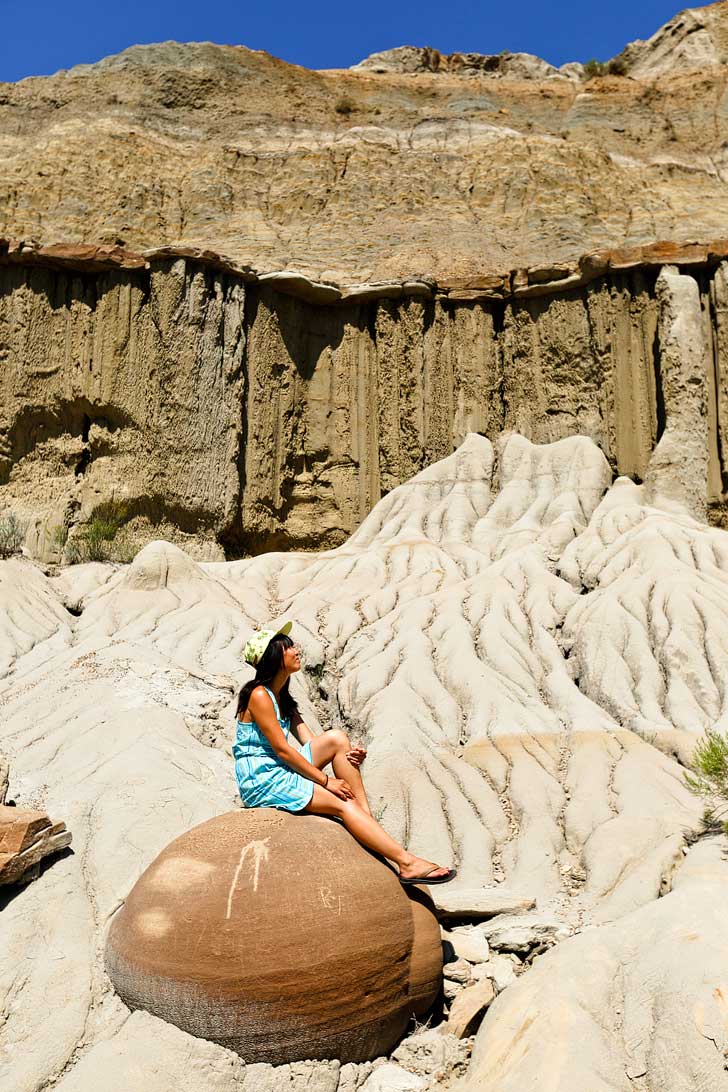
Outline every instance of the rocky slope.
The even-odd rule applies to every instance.
[[[57,562],[122,508],[126,549],[154,539],[131,562],[42,569],[26,558],[0,562],[0,779],[11,800],[66,821],[74,850],[45,865],[33,884],[0,895],[0,1086],[19,1092],[92,1092],[103,1074],[110,1090],[250,1092],[411,1092],[454,1084],[464,1069],[469,1043],[436,1030],[379,1063],[256,1065],[121,1003],[102,968],[107,929],[137,878],[172,838],[238,805],[229,748],[243,646],[251,629],[290,615],[306,654],[297,694],[314,730],[341,726],[370,749],[363,773],[382,823],[415,851],[458,864],[458,883],[447,895],[446,1031],[467,1034],[475,993],[488,1008],[462,1088],[472,1092],[606,1090],[728,1092],[725,840],[697,839],[703,805],[686,790],[683,770],[702,731],[727,725],[728,535],[705,518],[725,519],[728,374],[724,65],[728,48],[728,3],[683,13],[645,43],[634,43],[601,75],[518,55],[442,57],[433,50],[399,50],[346,72],[311,73],[236,46],[139,46],[94,65],[0,89],[0,510],[27,521],[26,553]]]
[[[112,1057],[119,1088],[138,1074],[139,1058],[155,1056],[156,1088],[171,1089],[184,1057],[193,1057],[215,1089],[260,1088],[233,1057],[146,1018],[130,1018],[101,969],[105,930],[135,880],[165,845],[195,824],[235,805],[230,743],[232,693],[243,680],[240,652],[251,628],[290,615],[305,651],[306,671],[297,679],[306,717],[316,727],[342,726],[370,747],[365,769],[369,791],[385,826],[414,849],[459,865],[458,889],[492,888],[538,910],[519,915],[518,938],[496,918],[487,933],[493,948],[529,948],[528,931],[560,940],[554,954],[501,980],[504,992],[487,1017],[474,1061],[477,1091],[526,1087],[546,1037],[562,1056],[584,1060],[576,1075],[600,1072],[605,1048],[616,1067],[641,1066],[646,1086],[679,1091],[685,1067],[699,1067],[711,1092],[728,1087],[728,1078],[715,1061],[727,969],[713,938],[726,927],[725,877],[719,869],[673,898],[659,897],[701,871],[685,838],[698,828],[702,805],[685,790],[680,763],[704,727],[726,723],[726,695],[719,665],[728,657],[728,535],[690,516],[691,496],[663,477],[658,453],[642,487],[614,476],[594,442],[574,436],[542,447],[509,433],[496,444],[471,434],[457,452],[388,494],[344,546],[324,554],[275,553],[237,562],[196,564],[173,545],[151,543],[129,567],[81,566],[50,579],[26,560],[1,563],[3,670],[0,748],[11,760],[10,796],[67,820],[75,853],[53,863],[1,911],[0,993],[7,1016],[0,1029],[2,1085],[29,1092],[56,1081],[63,1091],[89,1088]],[[644,961],[646,987],[679,974],[680,1005],[655,1001],[651,1052],[637,1041],[648,1001],[633,951]],[[524,1053],[512,1015],[526,1004],[537,1016]],[[616,1035],[611,979],[620,965],[624,1036]],[[702,937],[701,972],[680,954],[695,931]],[[329,1065],[315,1087],[334,1090],[345,1075]],[[271,1088],[299,1088],[286,1067]],[[667,929],[682,939],[653,945],[649,938]],[[23,959],[44,935],[44,958]],[[670,1042],[675,1064],[667,1067],[661,1042]],[[593,957],[600,974],[577,975]],[[41,1038],[33,1020],[40,1007],[45,1014]],[[701,1017],[694,1025],[683,1017],[690,1005]],[[553,1010],[555,982],[564,1001]]]

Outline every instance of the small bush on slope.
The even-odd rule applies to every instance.
[[[728,809],[728,737],[708,728],[703,739],[697,744],[693,758],[693,774],[686,774],[685,779],[688,786],[695,794],[709,801],[704,814],[704,823],[711,828],[719,824],[728,835],[728,823],[724,818]],[[716,805],[715,800],[724,802]]]
[[[111,501],[99,506],[94,512],[92,518],[68,543],[66,549],[66,559],[70,565],[91,561],[129,561],[134,557],[128,547],[119,551],[113,544],[117,533],[128,517],[127,509],[121,502]]]
[[[0,519],[0,558],[8,558],[21,552],[25,535],[25,528],[11,511],[7,516]]]

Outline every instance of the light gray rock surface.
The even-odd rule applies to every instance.
[[[59,1092],[97,1092],[102,1087],[105,1092],[165,1092],[174,1088],[178,1092],[227,1092],[231,1089],[248,1092],[245,1065],[238,1056],[214,1044],[197,1039],[143,1011],[138,1011],[128,1015],[114,1035],[96,1042],[55,1086]],[[273,1087],[260,1080],[254,1092],[268,1092]]]
[[[375,1069],[361,1087],[362,1092],[424,1092],[428,1084],[427,1080],[423,1077],[408,1071],[394,1064],[389,1063]]]
[[[480,928],[490,946],[496,949],[504,949],[517,952],[528,952],[531,948],[542,945],[551,945],[566,938],[570,932],[569,928],[554,915],[534,915],[502,915],[483,923]]]
[[[446,1030],[444,1024],[438,1027],[422,1030],[404,1040],[392,1054],[392,1060],[406,1070],[427,1078],[431,1083],[442,1082],[449,1079],[455,1073],[464,1071],[470,1054],[470,1045]]]
[[[442,931],[443,939],[451,943],[457,956],[473,964],[481,963],[489,960],[490,952],[488,942],[483,932],[476,927],[456,927],[452,932]]]
[[[401,46],[372,54],[352,67],[350,71],[364,71],[381,74],[388,73],[410,74],[438,72],[465,75],[485,75],[494,78],[509,78],[519,80],[541,80],[553,77],[563,78],[570,75],[531,53],[505,51],[499,54],[460,53],[442,54],[437,50],[429,47]]]
[[[479,889],[466,889],[460,886],[451,889],[452,884],[441,888],[434,888],[432,894],[438,915],[444,921],[466,919],[481,919],[505,913],[515,913],[531,909],[535,904],[534,897],[511,892],[495,887]]]
[[[475,965],[472,973],[474,979],[481,981],[486,978],[492,982],[496,992],[500,993],[514,982],[516,977],[515,964],[512,958],[501,953],[493,953],[487,962]]]
[[[0,563],[1,751],[10,760],[16,797],[64,818],[74,834],[74,853],[58,861],[2,909],[0,955],[0,1087],[22,1092],[78,1080],[133,1038],[136,1057],[156,1057],[158,1088],[176,1089],[180,1046],[142,1018],[132,1024],[101,969],[105,925],[145,867],[176,835],[236,804],[230,750],[233,691],[250,676],[241,652],[250,630],[292,616],[308,667],[294,682],[313,730],[341,726],[370,749],[363,771],[374,808],[386,827],[415,851],[458,866],[458,879],[442,900],[499,890],[537,900],[537,911],[583,933],[563,941],[506,985],[482,1026],[497,1029],[502,1074],[518,1073],[520,1050],[508,1036],[510,997],[533,979],[545,998],[555,987],[540,968],[558,967],[561,951],[587,952],[593,937],[607,938],[606,975],[579,978],[579,999],[594,1036],[616,1043],[614,1066],[631,1065],[649,975],[668,988],[670,960],[676,958],[682,1004],[660,1009],[656,1042],[679,1038],[689,1053],[698,1033],[681,1031],[685,1010],[713,1012],[700,980],[680,967],[693,907],[706,952],[717,934],[707,909],[718,881],[666,895],[681,876],[685,834],[698,825],[703,806],[685,789],[680,762],[705,726],[726,723],[725,692],[714,666],[728,657],[728,536],[675,506],[646,502],[644,487],[613,479],[605,457],[589,439],[575,437],[541,446],[509,433],[495,445],[474,434],[452,455],[388,493],[344,546],[321,554],[267,554],[234,562],[194,562],[175,546],[153,542],[129,566],[71,570],[52,580],[26,561]],[[635,1013],[628,1040],[618,1040],[601,988],[629,951],[635,970],[624,979],[624,1003]],[[534,1058],[545,1043],[572,1058],[572,1023],[549,1025],[542,1018],[528,1032]],[[215,1088],[241,1089],[241,1073],[225,1054],[214,1054]],[[665,1092],[682,1092],[680,1046],[674,1070],[656,1068]],[[349,1092],[362,1074],[349,1069],[338,1082]],[[217,747],[201,743],[210,725],[220,725]],[[485,979],[499,955],[472,970]],[[42,958],[30,958],[39,936],[46,938]],[[37,1012],[44,1012],[43,1037],[37,1036]],[[661,943],[651,915],[665,926]]]
[[[468,982],[471,976],[471,967],[469,962],[464,957],[444,964],[443,971],[444,978],[457,983],[464,983]]]
[[[724,63],[728,60],[728,45],[720,24],[724,11],[724,3],[714,3],[703,6],[687,9],[676,15],[647,40],[630,43],[624,53],[629,75],[638,78],[656,78],[668,72],[678,73],[709,69]]]
[[[532,1088],[547,1092],[622,1092],[637,1088],[674,1090],[678,1092],[724,1092],[728,1089],[726,1003],[728,984],[728,954],[724,943],[728,924],[728,867],[725,841],[693,847],[676,879],[674,892],[606,926],[597,927],[559,945],[493,1003],[477,1035],[469,1075],[456,1086],[459,1092],[521,1092]]]

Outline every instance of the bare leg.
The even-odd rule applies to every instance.
[[[368,801],[359,769],[351,764],[346,757],[346,752],[352,748],[347,735],[343,731],[336,729],[315,737],[311,742],[311,750],[313,763],[317,768],[322,769],[331,762],[336,777],[347,781],[357,801],[365,812],[371,816],[371,811]]]
[[[402,878],[407,879],[423,875],[433,868],[431,879],[446,874],[449,869],[436,866],[431,862],[415,856],[407,851],[385,832],[378,822],[354,800],[342,800],[327,790],[319,786],[315,786],[313,796],[308,806],[303,810],[308,813],[339,817],[349,832],[365,847],[396,863]]]

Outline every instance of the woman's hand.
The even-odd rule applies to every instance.
[[[346,757],[350,764],[358,768],[366,757],[367,753],[366,749],[360,746],[356,746],[346,753]]]
[[[325,787],[336,796],[343,800],[352,799],[354,795],[349,785],[345,780],[336,778],[329,777]]]

